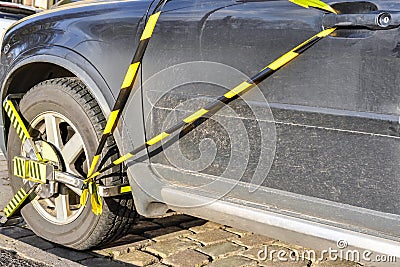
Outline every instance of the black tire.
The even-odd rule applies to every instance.
[[[23,207],[21,213],[26,222],[37,235],[56,243],[75,249],[82,250],[108,243],[127,233],[134,223],[137,217],[131,194],[127,194],[119,197],[103,199],[103,213],[99,216],[94,215],[91,210],[90,200],[77,218],[68,224],[58,225],[41,216],[31,203]],[[49,80],[39,83],[26,93],[20,103],[20,110],[26,120],[31,123],[39,114],[46,112],[56,112],[63,115],[73,123],[80,134],[89,156],[93,156],[106,122],[105,118],[97,103],[84,84],[77,78],[68,77]],[[12,170],[12,159],[21,153],[21,143],[14,129],[10,129],[7,148],[9,171]],[[22,186],[22,179],[13,176],[10,171],[11,183],[14,193]],[[121,184],[126,177],[114,177],[106,180],[105,185]],[[109,138],[107,146],[113,145],[113,139]],[[112,172],[119,171],[117,166]]]

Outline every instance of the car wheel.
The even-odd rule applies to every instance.
[[[39,83],[26,93],[20,103],[21,112],[30,125],[30,130],[33,140],[44,140],[51,144],[60,156],[63,167],[66,171],[85,177],[92,157],[93,156],[106,122],[105,118],[99,106],[84,84],[77,78],[68,77],[49,80]],[[80,191],[58,183],[58,193],[48,198],[38,196],[33,196],[30,202],[22,208],[21,213],[26,222],[37,235],[56,243],[72,248],[81,250],[111,242],[127,232],[134,223],[137,216],[131,194],[116,197],[103,199],[103,213],[98,217],[91,212],[90,198],[84,206],[79,206]],[[7,151],[11,182],[14,194],[26,181],[12,175],[12,160],[15,156],[23,154],[23,149],[20,141],[14,129],[10,129],[8,137]],[[121,176],[120,166],[110,171],[118,174],[102,182],[106,185],[114,185],[121,184],[126,177]],[[110,147],[114,145],[113,139],[109,138],[106,145]]]

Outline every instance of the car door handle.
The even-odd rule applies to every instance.
[[[372,30],[384,30],[396,28],[400,26],[400,12],[394,11],[373,11],[375,12],[360,14],[326,14],[324,15],[322,23],[325,28],[341,28],[352,29],[366,28]]]

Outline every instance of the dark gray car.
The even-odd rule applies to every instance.
[[[117,185],[129,182],[133,194],[104,199],[104,210],[101,216],[92,215],[90,208],[79,206],[79,191],[60,184],[58,193],[49,198],[38,197],[22,209],[22,214],[35,233],[47,239],[73,248],[84,249],[109,242],[125,233],[134,223],[138,213],[145,216],[156,216],[172,209],[292,242],[312,243],[318,248],[336,247],[337,240],[346,241],[349,246],[400,257],[400,167],[396,159],[400,157],[399,126],[400,35],[398,26],[400,7],[399,1],[327,1],[346,21],[338,21],[336,17],[320,10],[303,8],[283,0],[240,1],[228,0],[214,1],[208,0],[180,1],[170,0],[164,7],[144,57],[136,84],[113,138],[109,138],[106,146],[122,154],[130,151],[219,96],[258,71],[283,54],[325,28],[341,22],[343,26],[308,50],[297,59],[260,84],[255,89],[229,104],[209,119],[203,119],[190,129],[136,156],[134,160],[112,169],[113,175],[103,180],[104,185]],[[84,177],[135,50],[147,18],[154,8],[152,1],[86,1],[63,6],[22,20],[7,31],[2,45],[1,64],[2,97],[12,94],[25,94],[20,102],[21,113],[29,123],[35,140],[46,140],[56,148],[66,171]],[[7,155],[12,170],[12,158],[22,153],[18,137],[3,113],[1,147]],[[390,27],[368,18],[390,13]],[[13,177],[12,182],[15,191],[22,187],[23,179]]]

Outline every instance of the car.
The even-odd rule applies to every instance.
[[[80,205],[82,191],[60,182],[51,195],[39,191],[21,210],[22,216],[36,234],[50,241],[76,249],[86,249],[108,243],[126,234],[140,215],[149,217],[160,216],[170,209],[303,245],[313,244],[316,249],[338,248],[355,248],[399,257],[400,234],[399,157],[399,76],[400,54],[398,22],[400,3],[392,0],[356,1],[326,1],[338,14],[311,8],[307,9],[285,0],[225,0],[167,1],[161,9],[158,1],[106,1],[83,1],[65,5],[20,20],[6,31],[1,48],[1,93],[3,100],[10,95],[23,96],[18,103],[20,114],[28,124],[35,144],[49,143],[63,171],[85,179],[100,139],[119,93],[149,17],[160,7],[161,12],[140,65],[137,78],[114,134],[108,137],[102,155],[111,154],[104,166],[144,144],[144,150],[122,164],[115,166],[99,180],[100,186],[130,185],[132,193],[102,198],[103,210],[101,215],[93,215],[90,204]],[[210,103],[304,41],[330,27],[338,28],[247,93],[225,105],[210,117],[203,117],[157,144],[150,140],[192,113]],[[12,171],[14,157],[29,157],[5,113],[2,113],[0,144]],[[14,194],[27,182],[10,171],[11,182]]]

